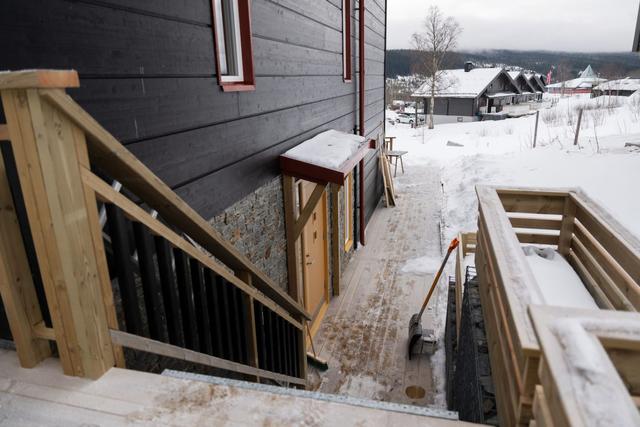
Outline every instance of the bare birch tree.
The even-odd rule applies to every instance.
[[[422,31],[412,34],[412,45],[418,52],[419,65],[430,84],[430,98],[428,127],[433,130],[434,124],[433,117],[435,106],[435,96],[438,91],[444,90],[446,85],[451,83],[445,81],[443,70],[448,59],[457,45],[457,40],[462,31],[461,25],[452,17],[445,17],[437,6],[431,6],[423,23]]]

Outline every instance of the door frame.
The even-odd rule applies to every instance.
[[[329,247],[328,241],[329,237],[329,219],[327,190],[326,188],[316,206],[321,204],[324,214],[323,225],[324,231],[323,240],[324,262],[324,279],[323,290],[324,295],[323,302],[315,311],[310,313],[312,319],[309,326],[310,334],[313,337],[317,331],[328,308],[331,296],[330,294]],[[299,266],[302,272],[302,288],[303,306],[306,307],[307,297],[307,275],[305,265],[305,257],[301,256],[299,260]],[[298,196],[300,201],[305,200],[304,181],[301,180],[298,184]],[[306,252],[306,240],[303,232],[300,237],[302,255]]]

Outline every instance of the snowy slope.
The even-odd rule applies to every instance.
[[[594,99],[573,97],[561,99],[555,107],[541,111],[537,147],[532,149],[535,116],[492,122],[458,123],[436,126],[435,130],[411,129],[405,125],[387,126],[387,135],[398,137],[394,149],[410,151],[405,157],[405,166],[438,163],[442,168],[442,178],[447,207],[445,213],[447,238],[454,236],[458,231],[476,230],[477,204],[474,186],[478,184],[549,187],[580,187],[609,211],[631,232],[640,238],[640,223],[637,219],[640,206],[638,187],[640,180],[640,148],[625,148],[625,143],[640,143],[640,108],[627,98],[605,97]],[[592,108],[585,110],[578,146],[574,145],[577,108]]]

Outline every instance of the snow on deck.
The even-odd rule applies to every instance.
[[[556,251],[550,248],[540,249],[533,246],[527,246],[523,248],[526,260],[531,268],[540,291],[546,304],[554,306],[591,309],[598,309],[597,305],[576,272],[566,260]]]
[[[351,157],[360,149],[365,141],[364,137],[334,130],[328,130],[300,144],[284,153],[284,156],[297,160],[331,169],[337,170]]]

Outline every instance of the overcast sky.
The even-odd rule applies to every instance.
[[[410,36],[420,28],[430,4],[438,5],[445,15],[455,17],[464,29],[458,44],[460,49],[502,49],[582,51],[630,51],[632,44],[639,4],[638,0],[388,0],[388,48],[410,48]]]

